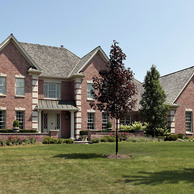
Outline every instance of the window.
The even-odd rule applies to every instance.
[[[15,94],[19,96],[24,96],[25,94],[25,79],[23,78],[17,78],[15,79],[16,83],[16,93]]]
[[[44,97],[47,98],[55,98],[60,99],[61,85],[56,83],[44,83]]]
[[[87,113],[87,129],[94,129],[95,127],[95,113]]]
[[[129,114],[128,116],[127,116],[123,119],[120,120],[120,124],[123,125],[130,125],[131,121]]]
[[[0,77],[0,95],[6,95],[6,77]]]
[[[107,113],[106,112],[102,112],[102,129],[105,130],[107,129],[107,124],[109,120],[109,117]]]
[[[93,91],[93,88],[92,83],[87,83],[87,98],[90,99],[94,99],[93,95],[92,95],[91,91]]]
[[[0,129],[5,129],[6,127],[6,111],[0,111]]]
[[[44,120],[43,123],[44,129],[48,129],[48,117],[47,113],[44,113],[44,118],[43,116]]]
[[[25,112],[23,111],[16,111],[16,120],[20,121],[19,122],[19,127],[20,129],[24,129],[25,121]]]
[[[192,112],[186,112],[185,116],[186,128],[186,132],[192,132]]]
[[[57,114],[57,129],[60,129],[60,114]]]

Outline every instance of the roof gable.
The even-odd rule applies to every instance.
[[[17,40],[13,35],[12,33],[7,39],[0,44],[0,51],[4,48],[11,42],[14,44],[19,51],[25,58],[30,64],[33,68],[34,69],[39,70],[37,71],[41,71],[41,69],[29,55],[21,46]]]
[[[162,86],[167,96],[166,101],[167,104],[173,105],[176,101],[179,96],[187,85],[189,81],[190,81],[194,74],[194,66],[192,66],[192,67],[166,75],[159,78],[161,86]]]
[[[79,63],[77,64],[73,70],[70,75],[73,75],[81,72],[92,59],[97,53],[101,53],[100,54],[105,61],[106,62],[110,61],[109,60],[109,59],[105,53],[99,45],[98,47],[97,47],[90,52],[80,59]]]

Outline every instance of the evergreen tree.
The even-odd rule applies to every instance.
[[[167,117],[169,106],[165,104],[166,96],[166,95],[160,84],[159,79],[160,75],[155,66],[153,64],[150,70],[151,71],[148,71],[144,81],[143,88],[144,86],[144,92],[142,96],[142,98],[140,102],[141,106],[141,110],[140,111],[144,121],[148,123],[147,133],[153,136],[158,135],[157,133],[157,129],[161,128],[163,129],[167,129]]]

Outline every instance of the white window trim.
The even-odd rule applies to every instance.
[[[87,83],[88,84],[93,84],[93,81],[92,80],[88,80]]]
[[[87,113],[95,113],[96,111],[92,109],[91,110],[87,110]]]
[[[21,78],[25,79],[25,76],[21,75],[15,75],[15,78]]]
[[[0,111],[3,110],[7,110],[7,107],[4,107],[0,106]]]
[[[16,106],[15,111],[25,111],[25,108],[19,107],[17,107]]]
[[[0,77],[7,77],[7,74],[1,73],[0,72]]]

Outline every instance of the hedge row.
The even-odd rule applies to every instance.
[[[38,131],[36,130],[28,129],[30,130],[25,129],[21,129],[20,128],[19,133],[38,133]],[[0,133],[14,133],[14,130],[12,129],[0,129]]]

